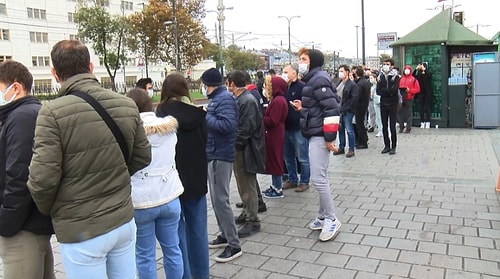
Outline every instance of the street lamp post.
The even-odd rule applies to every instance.
[[[356,63],[359,64],[359,40],[358,31],[360,26],[358,25],[355,26],[356,30]]]
[[[178,27],[176,13],[176,0],[172,0],[173,23],[174,31],[174,37],[175,57],[175,67],[177,72],[180,72],[179,53],[178,33]]]
[[[146,78],[148,78],[148,64],[147,45],[147,36],[145,30],[146,30],[146,26],[143,26],[143,35],[144,51],[144,58],[145,66]],[[144,17],[145,19],[144,9],[146,4],[144,3],[140,3],[137,5],[142,5],[143,19],[143,25],[144,25]]]
[[[362,31],[362,65],[366,65],[366,51],[365,42],[366,44],[365,37],[365,27],[364,8],[364,0],[361,0],[361,7],[362,23],[361,27]]]
[[[290,23],[293,18],[300,18],[300,16],[294,16],[290,17],[282,16],[278,16],[278,18],[285,18],[287,20],[288,24],[288,48],[289,62],[291,65],[291,36]]]

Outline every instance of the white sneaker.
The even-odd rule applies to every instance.
[[[423,122],[421,122],[420,127],[422,129],[426,128],[425,127],[425,123]]]
[[[312,230],[321,230],[323,228],[324,220],[317,217],[317,218],[310,223],[309,228]]]
[[[319,236],[319,240],[322,241],[327,241],[333,239],[338,232],[341,226],[340,220],[339,222],[337,218],[334,222],[330,219],[325,218],[321,232]]]
[[[425,129],[429,129],[430,127],[430,122],[425,122]]]
[[[381,137],[382,136],[382,132],[380,130],[376,135],[376,137]]]

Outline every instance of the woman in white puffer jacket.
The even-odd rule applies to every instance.
[[[153,110],[151,99],[146,92],[140,89],[134,89],[127,93],[127,96],[134,100],[139,110],[145,131],[151,145],[152,159],[150,165],[134,174],[131,178],[132,190],[132,199],[135,210],[134,216],[137,227],[136,256],[136,262],[139,278],[157,278],[156,267],[156,238],[160,244],[163,254],[163,261],[166,277],[175,279],[182,278],[183,272],[183,264],[181,251],[179,246],[178,227],[181,210],[179,197],[184,190],[175,165],[175,148],[177,141],[176,131],[178,124],[176,119],[170,116],[162,118],[156,116]]]

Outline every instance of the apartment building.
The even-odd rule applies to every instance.
[[[77,0],[29,0],[24,1],[14,0],[0,0],[0,62],[8,59],[12,59],[21,62],[29,68],[34,77],[34,91],[38,93],[56,87],[56,82],[50,73],[50,52],[54,44],[63,39],[77,39],[77,27],[73,19],[73,15],[78,4]],[[128,53],[129,60],[124,69],[117,70],[116,82],[120,84],[134,84],[140,77],[146,77],[145,68],[143,63],[144,59],[136,54]],[[148,1],[134,0],[107,0],[105,4],[111,14],[121,14],[128,15],[143,8],[143,3]],[[156,81],[160,81],[164,78],[165,69],[170,70],[172,66],[166,65],[160,61],[149,61],[148,76]],[[95,66],[94,73],[103,84],[109,83],[110,79],[99,58],[89,46],[91,59]]]

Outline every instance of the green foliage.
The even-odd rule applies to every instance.
[[[175,27],[172,5],[172,1],[176,1],[176,16],[177,24],[179,65],[181,69],[187,69],[197,64],[203,57],[203,47],[207,41],[205,37],[205,28],[201,22],[205,12],[204,7],[205,0],[151,0],[144,7],[142,11],[129,15],[130,29],[130,35],[127,43],[131,50],[137,51],[150,60],[160,60],[175,66]]]
[[[265,65],[264,59],[253,53],[242,51],[239,47],[235,45],[231,45],[225,52],[224,57],[226,69],[229,71],[236,70],[256,70]]]
[[[78,36],[85,39],[86,42],[90,42],[96,54],[101,57],[108,74],[112,81],[113,85],[113,90],[116,91],[114,87],[114,82],[117,70],[121,67],[120,61],[124,61],[124,34],[127,27],[127,22],[123,16],[111,15],[102,4],[102,0],[96,0],[93,5],[83,2],[80,3],[74,16],[74,20],[78,27]]]

